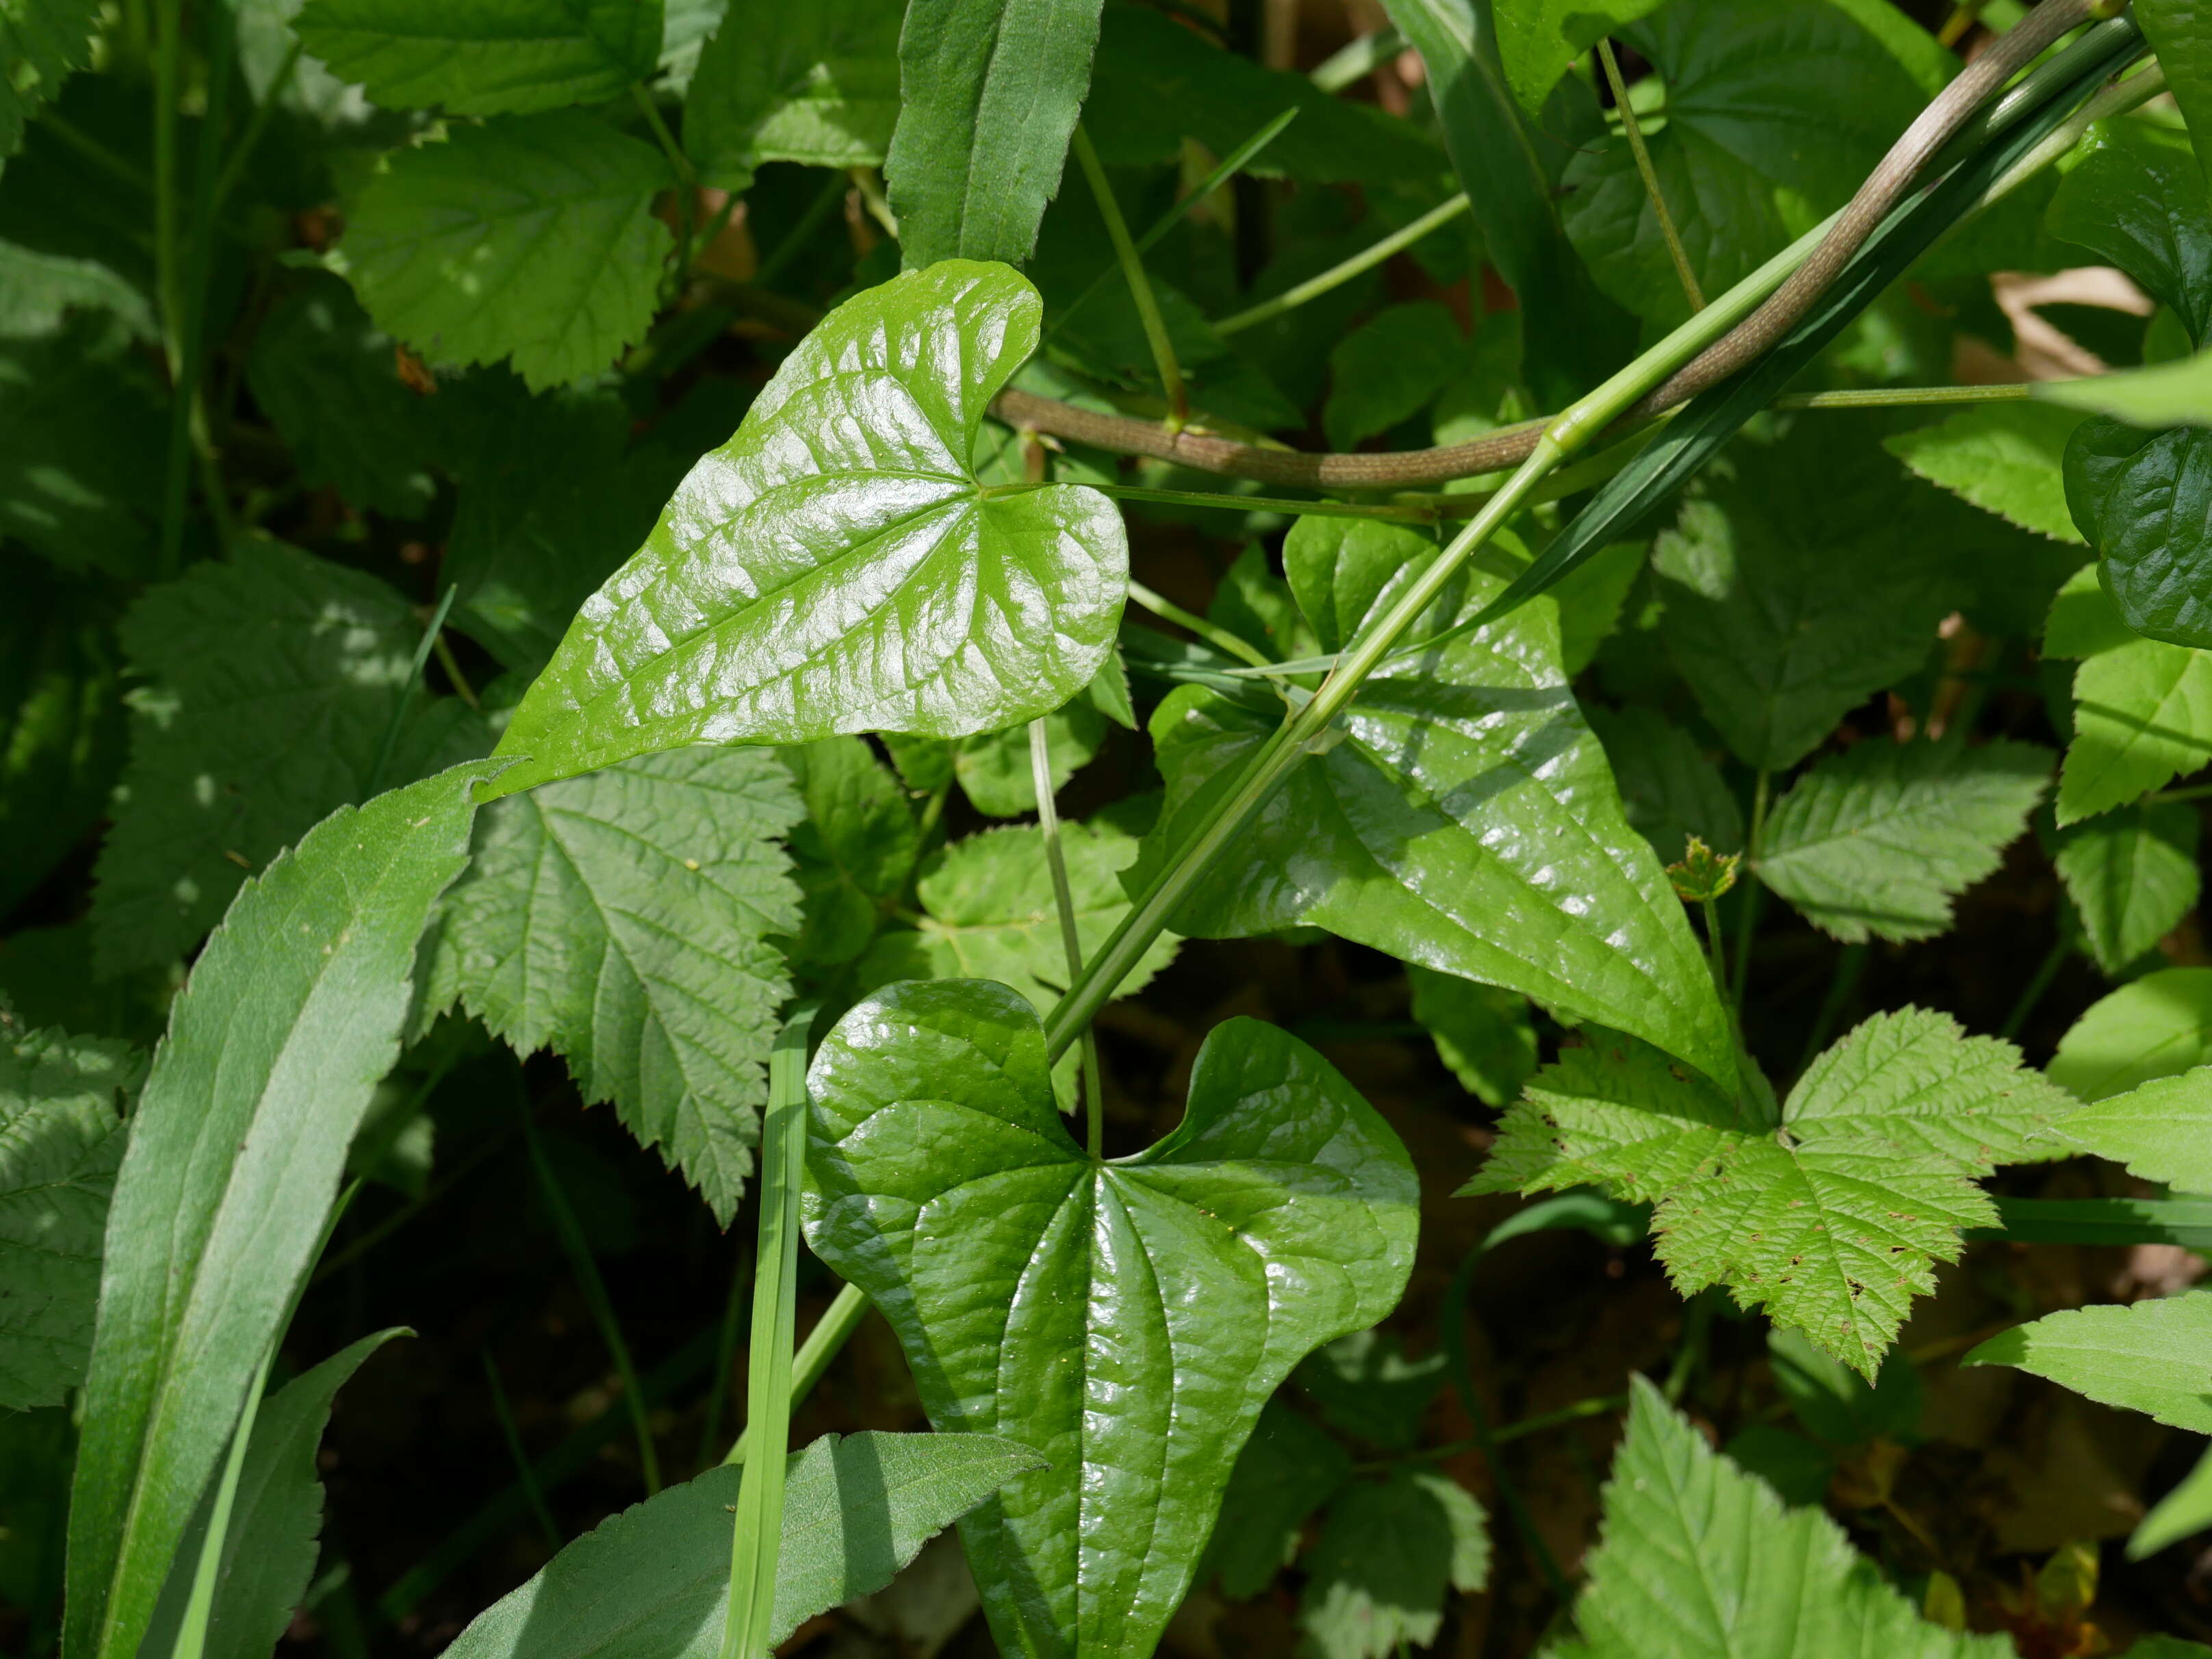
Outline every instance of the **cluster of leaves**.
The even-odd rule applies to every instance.
[[[894,1329],[935,1434],[819,1440],[792,1459],[761,1627],[771,1640],[889,1577],[953,1519],[1001,1649],[1040,1656],[1143,1656],[1201,1577],[1249,1598],[1296,1564],[1303,1638],[1330,1659],[1425,1646],[1492,1570],[1481,1504],[1413,1448],[1444,1369],[1377,1336],[1413,1273],[1420,1195],[1397,1133],[1315,1048],[1263,1020],[1226,1020],[1192,1056],[1180,1126],[1108,1162],[1099,1070],[1060,1010],[1140,992],[1189,939],[1335,938],[1401,963],[1409,1012],[1471,1097],[1503,1112],[1474,1193],[1595,1188],[1648,1219],[1674,1284],[1765,1311],[1801,1426],[1708,1447],[1641,1379],[1563,1654],[1998,1650],[1916,1612],[1807,1500],[1844,1448],[1898,1428],[1893,1345],[1967,1231],[2003,1224],[1985,1176],[2087,1150],[2185,1192],[2212,1194],[2212,973],[2160,954],[2201,894],[2196,772],[2212,763],[2212,427],[2192,354],[2212,325],[2212,220],[2189,129],[2158,115],[2106,122],[1851,322],[1807,380],[1870,393],[1950,378],[1963,340],[2010,344],[1990,271],[2115,264],[2153,308],[2078,324],[2140,375],[1957,413],[1762,416],[1663,514],[1524,605],[1492,614],[1577,502],[1538,502],[1468,556],[1445,526],[1497,482],[1264,504],[1000,418],[1009,390],[1150,433],[1444,447],[1572,400],[1844,203],[1958,60],[1886,0],[1392,1],[1395,114],[1255,60],[1177,10],[1022,1],[313,0],[205,7],[190,52],[172,3],[150,41],[77,0],[0,4],[0,559],[24,599],[8,630],[0,881],[15,927],[0,956],[0,1409],[73,1423],[61,1644],[70,1655],[268,1650],[306,1589],[322,1504],[314,1454],[336,1391],[395,1331],[366,1335],[263,1395],[344,1183],[391,1171],[465,1024],[524,1057],[549,1050],[729,1227],[748,1196],[775,1039],[793,1005],[826,1008],[811,1067],[806,1241]],[[2058,945],[2118,983],[2038,1073],[2013,1043],[1889,1000],[1837,1042],[1851,978],[1815,1012],[1752,984],[1768,894],[1856,964],[1942,938],[2033,822],[2065,902]],[[459,1637],[467,1656],[701,1652],[736,1625],[726,1465],[669,1488],[575,1542]],[[2051,1314],[1977,1353],[2208,1433],[2212,1293]],[[1198,516],[1240,544],[1198,616],[1130,580]],[[2212,46],[2188,5],[2142,6],[2197,134]],[[1378,638],[1341,714],[1285,757],[1285,726]],[[1617,39],[1650,70],[1610,107],[1585,52]],[[1995,700],[2008,650],[2034,653],[2041,699]],[[1400,300],[1365,249],[1407,245]],[[397,1105],[379,1089],[406,1064],[433,1074]],[[2212,1520],[2180,1498],[2147,1540]],[[1136,252],[1121,203],[1161,215]]]

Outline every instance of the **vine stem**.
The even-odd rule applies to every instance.
[[[1235,656],[1254,668],[1272,671],[1276,665],[1241,636],[1171,602],[1132,578],[1127,584],[1128,596],[1145,610],[1167,622],[1186,629],[1226,654]]]
[[[690,269],[697,204],[697,184],[696,169],[664,120],[655,100],[641,82],[632,82],[629,88],[652,132],[672,166],[678,181],[680,230],[678,255],[673,269],[678,281]]]
[[[1081,975],[1083,963],[1080,936],[1061,842],[1051,775],[1047,721],[1042,717],[1029,722],[1028,733],[1035,796],[1070,981]],[[1102,1155],[1103,1104],[1103,1081],[1095,1031],[1086,1025],[1080,1039],[1086,1151],[1093,1159]]]
[[[1693,311],[1703,310],[1705,302],[1676,226],[1664,200],[1659,179],[1641,132],[1640,125],[1610,41],[1601,37],[1596,44],[1597,55],[1613,95],[1636,165],[1680,283]]]
[[[1240,495],[1222,492],[1188,491],[1085,481],[1085,486],[1113,499],[1244,512],[1272,512],[1300,516],[1332,517],[1411,523],[1433,523],[1438,515],[1437,507],[1415,504],[1402,505],[1310,501]]]
[[[1249,329],[1316,299],[1368,270],[1466,212],[1471,205],[1466,194],[1455,195],[1401,228],[1328,270],[1278,295],[1212,324],[1216,334],[1225,336]]]
[[[1772,774],[1764,767],[1756,773],[1753,808],[1741,866],[1746,896],[1739,913],[1739,933],[1733,977],[1728,993],[1731,1012],[1740,1024],[1747,991],[1750,960],[1764,890],[1757,874],[1770,803]]]
[[[853,1285],[842,1285],[832,1303],[791,1358],[791,1399],[794,1402],[805,1397],[859,1326],[870,1306],[866,1295]],[[750,1425],[739,1435],[724,1461],[732,1464],[746,1462]]]
[[[1170,431],[1180,431],[1188,418],[1188,393],[1173,344],[1139,253],[1133,242],[1109,179],[1084,128],[1079,123],[1072,134],[1071,149],[1091,188],[1146,337],[1170,409],[1167,424]]]

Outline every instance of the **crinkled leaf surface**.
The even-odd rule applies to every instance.
[[[2045,641],[2045,655],[2083,658],[2074,678],[2075,730],[2063,763],[2056,809],[2061,827],[2132,802],[2177,776],[2212,764],[2212,652],[2133,636],[2093,569],[2087,568],[2066,583],[2053,607]]]
[[[1261,1594],[1295,1556],[1306,1520],[1350,1477],[1352,1459],[1341,1444],[1304,1417],[1278,1401],[1269,1401],[1237,1459],[1200,1571],[1218,1571],[1223,1593],[1231,1600],[1246,1600]]]
[[[2063,542],[2078,543],[2084,539],[2068,509],[2063,467],[2068,440],[2081,422],[2078,411],[2021,401],[1958,410],[1934,425],[1892,434],[1883,446],[1917,475],[2021,527]]]
[[[317,1456],[336,1394],[373,1353],[388,1341],[413,1333],[396,1327],[364,1337],[301,1375],[261,1403],[247,1446],[222,1550],[206,1631],[206,1659],[264,1659],[276,1648],[307,1591],[317,1561],[325,1503]],[[149,1653],[172,1653],[208,1529],[214,1493],[204,1494],[179,1559],[182,1570],[173,1570],[142,1650]]]
[[[1372,675],[1340,721],[1343,740],[1301,765],[1178,913],[1175,926],[1187,935],[1232,938],[1308,922],[1413,962],[1521,992],[1573,1014],[1634,1032],[1719,1077],[1734,1078],[1734,1054],[1706,964],[1656,858],[1626,820],[1601,749],[1583,722],[1561,670],[1555,610],[1547,599],[1433,650],[1400,657]],[[1398,526],[1304,519],[1285,546],[1292,586],[1326,647],[1389,602],[1431,556],[1431,544]],[[1224,791],[1277,723],[1197,687],[1185,687],[1162,702],[1151,728],[1167,787],[1167,805],[1133,878],[1143,878]],[[1431,636],[1503,588],[1501,576],[1479,569],[1455,582],[1414,635]]]
[[[14,153],[21,141],[24,125],[73,70],[90,66],[101,12],[97,0],[9,0],[0,6],[0,64],[7,67],[0,77],[0,162]]]
[[[1644,705],[1618,711],[1593,707],[1585,714],[1604,745],[1630,823],[1649,840],[1662,865],[1680,862],[1689,837],[1695,835],[1719,854],[1740,852],[1745,842],[1741,810],[1715,764],[1688,732],[1655,708]]]
[[[2186,1193],[2212,1194],[2212,1066],[2200,1066],[2177,1075],[2150,1079],[2124,1093],[2107,1097],[2063,1115],[2053,1126],[2051,1133],[2097,1155],[2124,1164],[2142,1179],[2161,1182]]]
[[[899,38],[901,104],[884,171],[909,270],[950,260],[1025,261],[1032,251],[1046,205],[1057,191],[1072,132],[1091,82],[1102,0],[910,0]]]
[[[686,94],[684,134],[687,151],[706,185],[740,191],[749,186],[758,165],[787,159],[828,166],[877,165],[883,160],[899,108],[898,38],[902,13],[897,0],[816,0],[793,5],[780,0],[733,0],[702,53]]]
[[[781,751],[799,787],[805,811],[805,820],[793,828],[789,844],[802,896],[802,923],[793,949],[793,960],[824,963],[848,962],[865,951],[890,908],[900,896],[921,854],[921,838],[913,810],[896,779],[860,738],[839,736]]]
[[[455,1659],[713,1659],[720,1652],[729,1594],[730,1533],[742,1468],[723,1465],[616,1515],[569,1545],[533,1577],[481,1614],[446,1651]],[[823,1436],[789,1458],[770,1638],[780,1643],[808,1618],[885,1586],[929,1539],[1003,1484],[1041,1466],[1030,1448],[993,1435],[866,1433]]]
[[[2148,974],[2100,1000],[2069,1030],[2046,1071],[2052,1080],[2086,1101],[2096,1101],[2129,1091],[2150,1079],[2175,1075],[2212,1061],[2212,968],[2167,968]]]
[[[651,214],[653,194],[672,182],[660,152],[580,112],[564,111],[453,127],[445,141],[396,151],[356,199],[334,263],[351,281],[374,321],[434,363],[465,366],[508,358],[534,391],[607,368],[624,347],[642,336],[653,313],[663,263],[674,244],[671,231]]]
[[[2196,1433],[2212,1433],[2212,1291],[2198,1291],[2126,1305],[2099,1305],[2059,1311],[2003,1333],[1972,1350],[1961,1364],[2012,1365],[2043,1376],[2100,1402],[2148,1413],[2157,1420]]]
[[[2054,862],[2082,926],[2084,939],[2102,971],[2115,978],[2157,945],[2196,905],[2202,887],[2197,850],[2203,823],[2200,813],[2186,802],[2145,802],[2081,822],[2058,832]]]
[[[117,1110],[120,1097],[138,1077],[139,1060],[127,1045],[112,1040],[70,1036],[58,1030],[22,1031],[12,1015],[0,1011],[0,1410],[18,1411],[58,1404],[82,1378],[92,1338],[108,1199],[126,1137]]]
[[[466,862],[475,784],[491,769],[480,762],[332,814],[241,891],[179,994],[136,1112],[115,1188],[70,1511],[66,1640],[75,1654],[115,1659],[135,1654],[190,1516],[231,1435],[242,1398],[317,1244],[353,1134],[395,1058],[410,1000],[416,943],[438,897]]]
[[[496,786],[504,792],[602,766],[632,755],[702,742],[794,742],[866,730],[951,737],[1002,728],[1064,705],[1095,675],[1110,648],[1124,596],[1127,545],[1118,512],[1094,490],[1055,484],[986,497],[968,468],[970,448],[988,402],[1035,347],[1041,307],[1034,289],[1010,269],[955,260],[902,276],[841,305],[787,356],[730,442],[700,460],[642,548],[590,601],[517,713],[499,752],[528,758]]]
[[[122,624],[123,646],[146,683],[132,693],[131,752],[110,834],[99,855],[92,921],[102,972],[167,963],[185,951],[218,920],[242,881],[334,808],[362,798],[396,714],[402,731],[381,782],[398,783],[482,751],[489,733],[463,702],[423,696],[408,674],[422,627],[398,593],[374,579],[276,543],[240,540],[228,562],[197,563],[182,580],[146,592]]]
[[[2048,784],[2054,757],[2039,746],[2001,740],[1972,748],[1956,742],[1863,742],[1813,768],[1775,805],[1757,866],[1759,878],[1826,933],[1849,943],[1863,942],[1870,935],[1900,942],[1931,938],[1950,927],[1952,899],[1997,868],[2004,848],[2019,836]]]
[[[1926,1621],[1820,1508],[1786,1509],[1770,1487],[1713,1450],[1692,1423],[1672,1410],[1648,1379],[1632,1380],[1628,1430],[1603,1492],[1603,1524],[1572,1616],[1577,1634],[1545,1650],[1553,1659],[2010,1659],[2008,1638],[1957,1633]]]
[[[1792,1090],[1775,1125],[1643,1043],[1601,1032],[1540,1073],[1507,1115],[1489,1162],[1467,1190],[1535,1192],[1594,1183],[1625,1200],[1653,1202],[1656,1251],[1683,1293],[1724,1282],[1742,1307],[1759,1306],[1872,1379],[1915,1297],[1933,1291],[1933,1263],[1960,1255],[1960,1227],[1990,1224],[1996,1210],[1974,1181],[1996,1164],[2063,1157],[2065,1150],[2039,1133],[2069,1108],[2063,1095],[2020,1064],[2018,1049],[1998,1040],[1968,1036],[1947,1016],[1911,1008],[1869,1019],[1821,1055]]]
[[[1383,1121],[1313,1051],[1274,1027],[1240,1018],[1215,1028],[1195,1060],[1183,1124],[1144,1154],[1103,1164],[1086,1156],[1061,1127],[1036,1012],[1007,988],[969,981],[895,986],[855,1006],[823,1042],[808,1078],[815,1123],[805,1224],[815,1252],[871,1296],[899,1334],[931,1420],[941,1430],[1002,1432],[1035,1448],[1052,1466],[1013,1482],[962,1524],[969,1559],[1001,1650],[1025,1656],[1148,1656],[1191,1582],[1234,1461],[1271,1392],[1318,1343],[1372,1324],[1395,1303],[1411,1268],[1417,1191],[1410,1160]]]
[[[343,79],[362,82],[376,102],[394,109],[438,105],[456,114],[523,113],[605,101],[624,94],[631,82],[653,77],[660,50],[663,27],[662,0],[306,0],[295,25],[306,47]]]
[[[1601,39],[1655,9],[1662,0],[1491,0],[1498,48],[1506,81],[1523,110],[1532,119],[1540,115],[1547,95],[1568,69]]]
[[[1487,1583],[1490,1550],[1486,1517],[1477,1500],[1455,1481],[1432,1469],[1401,1469],[1382,1481],[1361,1480],[1350,1485],[1331,1502],[1318,1540],[1304,1564],[1307,1575],[1298,1620],[1312,1651],[1322,1659],[1384,1659],[1407,1648],[1428,1648],[1441,1632],[1448,1594],[1479,1592]]]
[[[732,1221],[750,1169],[766,1090],[764,1065],[791,983],[781,949],[769,938],[798,932],[798,891],[780,838],[802,811],[789,772],[770,750],[697,748],[636,757],[605,771],[493,802],[479,817],[469,870],[447,896],[428,960],[425,1003],[438,1009],[459,1000],[523,1054],[549,1046],[564,1056],[586,1102],[611,1101],[627,1127],[698,1188],[725,1227]]]
[[[1802,434],[1768,450],[1741,443],[1731,449],[1736,475],[1684,503],[1677,526],[1659,537],[1653,561],[1667,608],[1662,629],[1668,652],[1715,728],[1745,763],[1775,771],[1796,763],[1826,737],[1843,716],[1869,696],[1912,672],[1933,646],[1936,628],[1958,599],[1956,580],[1911,535],[1901,533],[1907,512],[1894,486],[1887,489],[1838,462],[1832,438],[1814,444]]]
[[[1832,0],[1768,0],[1749,9],[1726,0],[1680,0],[1620,33],[1654,67],[1665,88],[1664,125],[1646,134],[1650,156],[1691,264],[1706,295],[1722,292],[1846,200],[1920,109],[1929,94],[1881,34]],[[1601,289],[1620,305],[1671,326],[1690,311],[1626,139],[1619,134],[1594,153],[1577,153],[1566,163],[1563,210],[1567,232]],[[1559,9],[1587,12],[1566,0]]]

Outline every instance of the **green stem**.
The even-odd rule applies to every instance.
[[[1717,899],[1709,897],[1702,901],[1701,911],[1716,992],[1723,997],[1728,995],[1729,984],[1722,926]]]
[[[1705,302],[1677,228],[1666,204],[1656,172],[1644,140],[1638,118],[1610,41],[1601,37],[1596,44],[1597,55],[1609,85],[1633,159],[1682,287],[1693,311],[1703,309]]]
[[[155,234],[157,297],[164,356],[173,388],[180,383],[183,374],[181,258],[177,191],[177,137],[181,71],[181,0],[154,0],[155,47],[153,133]]]
[[[296,35],[269,83],[247,125],[221,171],[214,191],[212,210],[219,214],[251,158],[274,112],[280,96],[294,74],[305,49]]]
[[[749,1458],[744,1465],[732,1538],[729,1596],[719,1659],[768,1659],[774,1612],[789,1431],[799,1228],[799,1199],[808,1128],[806,1074],[809,1036],[818,1006],[809,1002],[793,1011],[770,1053],[769,1096],[761,1135],[760,1215],[749,1357],[747,1434],[757,1435],[763,1455]]]
[[[1998,385],[1867,389],[1791,394],[1777,397],[1767,407],[1776,410],[1847,410],[1875,408],[1972,404],[2018,401],[2033,398],[2036,389],[2028,383],[2006,383]],[[2063,381],[2046,384],[2073,384]]]
[[[691,266],[696,223],[697,186],[696,170],[665,121],[653,98],[642,82],[633,82],[629,88],[653,136],[671,165],[678,182],[680,231],[676,260],[672,269],[678,282]]]
[[[792,1401],[803,1400],[856,1330],[871,1306],[865,1294],[850,1284],[842,1286],[836,1297],[793,1355],[791,1363]],[[738,1437],[724,1461],[738,1464],[745,1462],[750,1425]]]
[[[611,1299],[578,1219],[544,1151],[526,1100],[522,1115],[523,1131],[532,1169],[586,1301],[614,1363],[637,1442],[642,1475],[648,1496],[658,1493],[661,1484],[657,1454],[650,1427],[647,1400]]]
[[[1420,240],[1469,209],[1469,198],[1463,193],[1452,198],[1358,253],[1276,296],[1212,324],[1216,334],[1227,335],[1241,331],[1275,318],[1340,286]]]
[[[1802,1076],[1824,1048],[1856,988],[1868,957],[1868,946],[1863,943],[1846,946],[1839,954],[1828,988],[1796,1066],[1796,1073]]]
[[[887,236],[895,240],[899,240],[898,222],[891,210],[881,179],[872,167],[856,166],[848,169],[846,175],[860,195],[867,211]]]
[[[694,259],[703,257],[727,228],[738,209],[743,204],[744,198],[740,191],[725,191],[723,202],[699,232],[692,256]]]
[[[412,657],[410,670],[386,726],[362,797],[365,801],[378,793],[408,714],[421,687],[423,672],[458,593],[457,584],[449,584],[434,612]]]
[[[201,337],[216,216],[216,184],[221,170],[220,149],[234,35],[229,13],[219,5],[207,9],[208,92],[196,145],[188,239],[179,264],[175,142],[176,102],[181,50],[179,0],[165,0],[160,10],[164,25],[157,95],[167,99],[155,125],[157,249],[165,354],[169,369],[172,398],[157,568],[168,576],[180,569],[188,483],[196,451],[202,465],[207,507],[225,544],[228,539],[228,503],[213,453],[200,387]]]
[[[564,1542],[526,1453],[497,1366],[488,1347],[479,1353],[496,1419],[530,1507],[550,1548],[557,1553]]]
[[[1128,597],[1154,616],[1191,632],[1224,653],[1231,655],[1257,669],[1270,670],[1275,666],[1262,653],[1231,631],[1171,602],[1133,579],[1127,582]]]
[[[1370,74],[1407,50],[1407,39],[1394,28],[1385,28],[1353,40],[1311,71],[1308,78],[1319,90],[1334,94]]]
[[[1035,797],[1071,984],[1081,974],[1083,965],[1081,944],[1069,878],[1061,845],[1051,774],[1047,722],[1042,718],[1030,721],[1028,729]],[[1095,1032],[1086,1026],[1081,1039],[1081,1070],[1085,1099],[1086,1151],[1093,1159],[1102,1156],[1103,1103],[1102,1077]]]
[[[720,1326],[711,1389],[707,1401],[696,1461],[699,1468],[708,1468],[714,1460],[713,1446],[717,1442],[734,1361],[739,1327],[749,1302],[746,1291],[753,1276],[742,1251],[732,1279]]]
[[[753,283],[763,288],[774,281],[798,255],[847,193],[850,185],[842,174],[832,173],[814,200],[756,269]]]
[[[1555,1428],[1626,1408],[1630,1398],[1624,1393],[1588,1398],[1501,1426],[1486,1437],[1472,1437],[1415,1451],[1403,1459],[1381,1459],[1353,1465],[1356,1473],[1384,1473],[1407,1462],[1441,1462],[1472,1452],[1483,1452]]]
[[[1170,429],[1178,431],[1188,422],[1188,404],[1187,389],[1170,334],[1104,169],[1085,130],[1079,123],[1072,135],[1071,149],[1090,185],[1146,337],[1167,398]]]
[[[2204,799],[2212,798],[2212,782],[2154,792],[2146,798],[2149,803],[2185,802]]]
[[[1740,1024],[1747,992],[1750,959],[1763,899],[1763,885],[1757,874],[1771,795],[1771,773],[1762,768],[1756,775],[1752,816],[1741,866],[1745,896],[1739,913],[1739,933],[1733,980],[1728,994],[1731,1012]]]
[[[2075,948],[2074,929],[2069,920],[2061,923],[2058,935],[2023,991],[1998,1033],[2002,1040],[2014,1041]]]
[[[1252,513],[1273,513],[1293,516],[1353,519],[1419,524],[1435,523],[1440,509],[1423,504],[1399,505],[1316,501],[1241,495],[1223,492],[1185,491],[1085,481],[1085,487],[1116,500]]]
[[[249,1387],[220,1477],[199,1556],[196,1562],[190,1592],[172,1653],[172,1659],[202,1659],[225,1545],[244,1462],[276,1353],[275,1342],[264,1354]]]
[[[1684,1333],[1662,1390],[1668,1404],[1678,1404],[1703,1364],[1709,1343],[1710,1330],[1716,1307],[1710,1287],[1690,1297],[1686,1306]]]

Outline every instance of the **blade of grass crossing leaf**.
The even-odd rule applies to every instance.
[[[396,702],[384,733],[364,791],[364,799],[379,793],[381,781],[400,736],[426,665],[456,598],[459,585],[449,583],[426,628],[412,659],[407,681],[408,693]]]
[[[323,1227],[352,1136],[395,1057],[410,1001],[416,947],[431,907],[465,861],[475,784],[492,769],[477,763],[331,815],[242,890],[193,968],[139,1103],[115,1190],[70,1510],[65,1645],[82,1659],[122,1659],[135,1653],[194,1510],[235,1427],[246,1389],[276,1335]]]
[[[1041,720],[1030,722],[1029,732],[1036,801],[1071,983],[1082,972],[1082,951],[1074,903],[1060,837],[1051,777],[1051,764],[1046,723]],[[1100,1156],[1103,1137],[1103,1084],[1095,1032],[1086,1026],[1081,1038],[1083,1078],[1086,1116],[1086,1148],[1093,1158]]]
[[[1110,182],[1086,134],[1079,123],[1073,133],[1071,148],[1093,194],[1151,349],[1169,407],[1169,424],[1178,429],[1188,417],[1187,391],[1176,355],[1137,248],[1133,246]]]
[[[860,1323],[871,1307],[866,1296],[854,1285],[842,1285],[836,1297],[794,1352],[792,1362],[791,1400],[794,1405],[808,1395]],[[736,1438],[724,1461],[733,1465],[745,1462],[750,1426]]]
[[[544,1152],[526,1100],[521,1103],[523,1130],[534,1176],[587,1304],[612,1358],[635,1433],[642,1477],[648,1496],[660,1490],[659,1469],[645,1398],[627,1341],[580,1223]]]
[[[762,1135],[761,1211],[748,1380],[748,1436],[755,1432],[769,1455],[750,1457],[744,1462],[731,1556],[730,1595],[720,1659],[767,1659],[773,1626],[792,1395],[800,1191],[808,1139],[807,1045],[817,1006],[805,1003],[791,1014],[769,1057],[769,1095]]]

